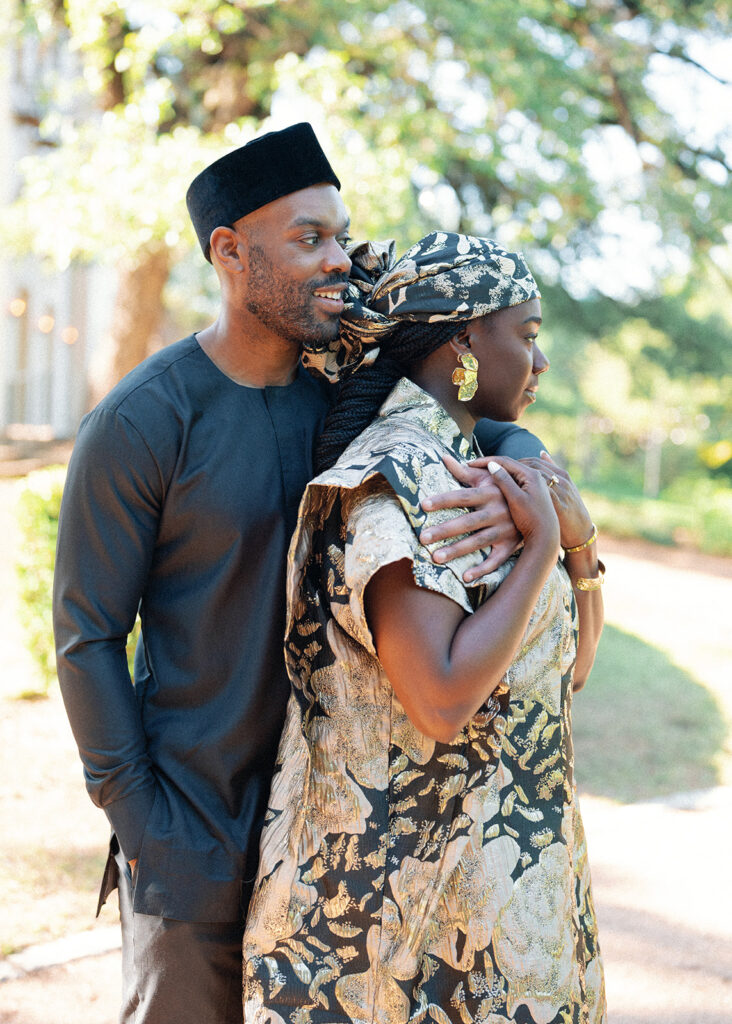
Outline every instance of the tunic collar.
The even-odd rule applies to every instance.
[[[397,417],[418,425],[437,438],[458,458],[463,461],[475,458],[475,451],[470,441],[466,439],[453,419],[435,398],[404,376],[397,383],[379,410],[379,417],[386,420]]]

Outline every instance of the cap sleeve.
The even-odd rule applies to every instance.
[[[444,449],[428,436],[420,435],[416,441],[388,439],[379,452],[373,440],[363,435],[370,458],[360,462],[353,453],[309,485],[301,507],[298,527],[291,548],[288,575],[288,632],[297,620],[309,616],[324,622],[330,617],[371,654],[376,654],[364,611],[364,594],[369,581],[382,567],[407,558],[417,585],[449,597],[467,613],[474,611],[498,586],[513,566],[514,558],[478,580],[466,585],[463,580],[464,571],[483,562],[488,552],[482,549],[437,565],[431,555],[442,543],[423,545],[420,540],[423,529],[466,512],[459,508],[426,513],[421,504],[426,496],[453,490],[459,485],[443,463]]]
[[[327,560],[339,554],[342,558],[343,592],[336,587],[331,590],[330,605],[333,616],[340,626],[370,653],[375,655],[373,640],[367,624],[364,606],[364,594],[369,581],[384,566],[406,559],[411,563],[413,576],[417,585],[449,597],[468,613],[474,610],[467,588],[448,566],[434,563],[427,548],[421,544],[398,498],[384,481],[373,480],[344,496],[342,508],[347,537],[344,549],[330,548],[324,553]]]

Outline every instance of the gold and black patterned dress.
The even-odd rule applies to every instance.
[[[441,460],[446,450],[464,460],[473,454],[454,422],[432,398],[405,379],[397,385],[375,421],[328,472],[307,487],[290,553],[286,650],[293,689],[261,844],[261,864],[244,938],[245,1020],[250,1024],[405,1024],[411,1022],[498,1024],[598,1024],[605,1020],[604,986],[583,829],[574,785],[570,711],[576,643],[576,610],[568,577],[559,562],[548,577],[511,668],[493,695],[451,744],[434,742],[412,726],[377,660],[364,613],[364,587],[381,566],[407,557],[417,584],[451,597],[469,614],[497,588],[516,562],[514,557],[479,586],[466,587],[460,577],[475,555],[439,567],[419,541],[420,529],[455,512],[424,515],[421,498],[456,486]]]

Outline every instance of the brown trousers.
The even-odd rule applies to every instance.
[[[132,909],[132,895],[129,869],[113,839],[115,865],[109,864],[105,879],[107,891],[111,888],[109,874],[116,868],[122,931],[122,1001],[119,1024],[242,1024],[242,951],[243,921],[222,923],[186,922],[136,913]]]

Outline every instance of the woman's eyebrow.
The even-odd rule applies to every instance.
[[[539,326],[543,322],[541,317],[532,315],[520,323],[524,324],[532,322],[536,322]]]

